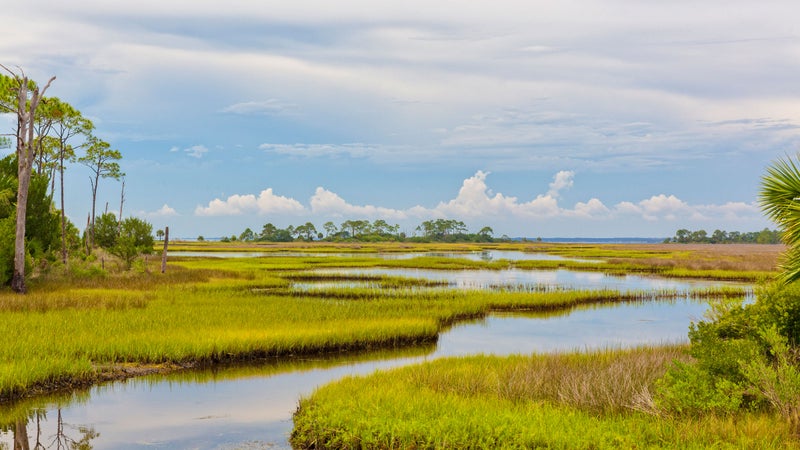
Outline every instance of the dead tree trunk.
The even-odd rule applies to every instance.
[[[18,160],[18,190],[16,210],[16,229],[15,238],[14,269],[11,284],[12,290],[18,293],[26,293],[25,276],[25,245],[27,202],[32,169],[36,157],[35,153],[34,126],[36,110],[45,92],[56,78],[52,77],[41,90],[37,87],[33,87],[33,93],[29,92],[29,79],[21,70],[19,75],[2,65],[2,67],[11,74],[17,83],[17,108],[16,112],[18,124],[16,153]]]
[[[122,217],[123,211],[123,206],[125,198],[125,180],[123,177],[122,182],[121,190],[120,207],[118,219],[118,226],[117,235],[119,236],[121,235],[121,231],[123,216]]]
[[[66,220],[64,204],[64,151],[63,146],[60,150],[59,166],[60,180],[60,200],[61,208],[60,212],[61,220],[61,242],[62,246],[61,251],[63,264],[66,265],[68,260],[66,226]]]
[[[162,253],[161,272],[162,274],[166,272],[167,255],[169,238],[169,227],[165,227],[164,244],[163,252]]]

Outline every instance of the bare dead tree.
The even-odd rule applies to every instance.
[[[164,236],[164,245],[162,254],[161,271],[162,274],[166,272],[167,257],[169,237],[169,227],[165,227]]]
[[[14,81],[16,93],[17,139],[16,153],[18,160],[18,186],[16,210],[16,228],[15,241],[14,268],[11,285],[12,289],[18,293],[26,293],[25,276],[25,241],[27,202],[32,170],[36,155],[35,123],[36,115],[36,110],[45,93],[56,77],[51,77],[44,87],[40,88],[28,78],[22,69],[15,72],[0,64],[2,68],[10,74]]]
[[[121,235],[122,222],[123,216],[122,217],[123,211],[123,206],[125,199],[125,180],[124,175],[121,180],[122,185],[121,188],[120,207],[118,219],[118,225],[117,236]]]

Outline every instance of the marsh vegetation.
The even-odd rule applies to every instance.
[[[196,256],[172,256],[166,274],[156,268],[157,261],[140,261],[133,271],[76,268],[67,275],[53,274],[32,282],[28,295],[24,299],[10,292],[0,294],[0,396],[5,404],[34,395],[152,372],[171,372],[196,367],[248,360],[257,364],[270,360],[432,345],[445,330],[466,319],[486,318],[492,312],[565,312],[580,305],[673,301],[678,297],[704,301],[715,298],[745,298],[751,287],[738,283],[770,278],[780,246],[759,249],[761,256],[753,257],[748,248],[725,247],[722,252],[703,247],[496,244],[485,246],[376,244],[227,245],[186,243],[172,247],[180,251],[239,251],[273,255],[266,257],[209,258]],[[705,284],[678,289],[558,287],[558,283],[547,289],[525,287],[454,289],[442,281],[387,273],[365,273],[370,270],[423,269],[444,273],[501,273],[513,269],[537,273],[556,270],[582,271],[599,277],[633,272],[658,279],[671,275],[703,279]],[[452,428],[464,424],[469,409],[491,403],[499,418],[513,410],[522,425],[527,414],[552,416],[554,420],[565,414],[578,421],[574,425],[608,428],[623,442],[641,424],[654,417],[616,406],[609,409],[589,409],[570,403],[562,405],[536,393],[534,400],[521,400],[536,389],[520,384],[512,396],[494,399],[496,388],[479,388],[460,401],[461,390],[447,391],[447,401],[461,402],[462,415],[453,415]],[[734,420],[749,424],[744,435],[738,427],[727,427],[709,419],[690,419],[700,424],[688,429],[708,443],[709,428],[728,430],[717,436],[723,443],[765,439],[762,430],[784,422],[761,412]],[[475,377],[502,380],[506,358],[441,361],[443,378],[453,377],[469,384],[470,367],[475,366]],[[326,424],[324,416],[304,416],[329,401],[320,393],[303,400],[293,438],[296,446],[312,446],[324,438],[317,431],[306,428],[309,422]],[[600,350],[600,353],[573,357],[582,363],[609,361],[618,357],[628,362],[628,354],[656,354],[652,358],[660,361],[675,357],[686,361],[685,347],[651,348],[625,351]],[[341,427],[328,426],[324,443],[341,442],[340,447],[366,444],[365,435],[381,436],[385,430],[369,428],[381,424],[380,418],[365,429],[343,421]],[[556,255],[554,259],[456,258],[430,255],[433,251],[454,254],[491,250]],[[658,428],[674,430],[666,434],[653,434],[666,442],[687,432],[688,421],[661,416]],[[410,440],[374,441],[375,445],[406,446],[431,438],[431,443],[438,442],[433,428],[407,432]],[[650,389],[654,374],[665,372],[663,363],[653,364],[650,377],[638,387]],[[773,433],[770,440],[785,444],[790,431]],[[479,368],[488,364],[496,368],[498,375],[486,374]],[[346,381],[352,386],[372,382],[371,378]],[[352,430],[362,430],[355,441],[344,439]],[[401,258],[374,257],[379,254],[407,255]],[[28,330],[23,340],[14,330]],[[734,419],[718,417],[723,425]],[[435,404],[439,392],[428,397]],[[420,397],[410,390],[403,395]]]

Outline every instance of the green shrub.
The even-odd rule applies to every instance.
[[[13,276],[14,262],[15,230],[15,215],[0,220],[0,285],[5,285],[9,284]]]
[[[665,375],[656,382],[656,389],[655,402],[659,409],[676,414],[698,416],[705,413],[729,414],[739,409],[743,402],[744,388],[740,385],[727,379],[714,376],[696,364],[691,364],[675,362]]]

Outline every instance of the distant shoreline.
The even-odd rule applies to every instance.
[[[541,238],[541,242],[556,243],[599,243],[622,244],[642,244],[663,243],[666,238],[664,237],[626,237],[604,238],[589,238],[577,237],[573,238],[561,237],[545,238]],[[539,238],[520,238],[513,238],[514,241],[521,241],[525,240],[530,241],[538,241]]]

